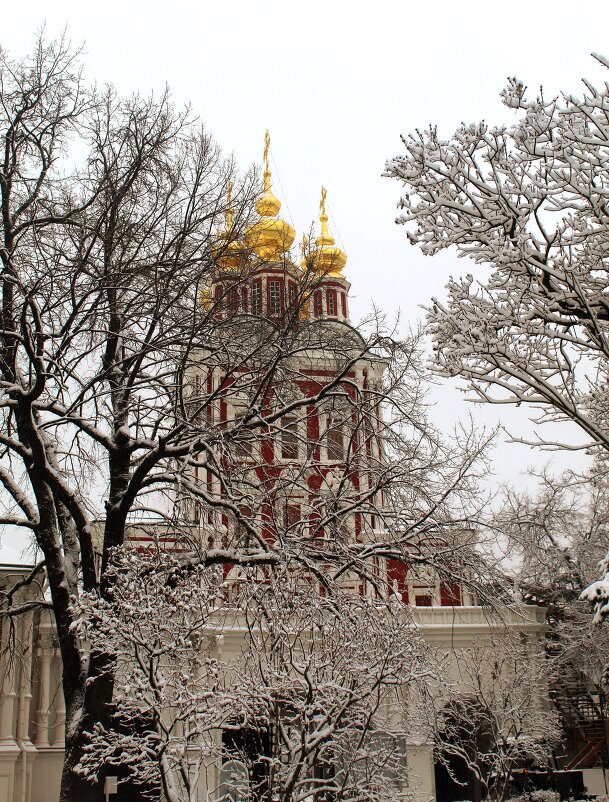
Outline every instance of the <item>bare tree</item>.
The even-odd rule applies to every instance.
[[[164,482],[161,466],[191,449],[174,417],[179,379],[175,365],[202,323],[196,313],[197,293],[211,260],[211,233],[231,170],[209,138],[185,112],[174,111],[168,93],[159,98],[120,100],[111,88],[98,96],[84,88],[75,55],[64,40],[47,44],[41,36],[31,57],[16,64],[4,56],[1,69],[3,159],[0,171],[2,214],[2,339],[0,359],[3,421],[1,477],[8,503],[4,522],[30,528],[43,555],[63,660],[63,687],[66,704],[66,767],[62,783],[62,799],[80,798],[84,792],[70,768],[78,761],[80,733],[106,715],[112,696],[112,677],[95,651],[84,657],[72,625],[69,600],[83,589],[106,591],[104,576],[109,548],[123,543],[127,516],[144,488]],[[84,166],[68,171],[68,144],[89,148]],[[104,511],[94,499],[101,482]]]

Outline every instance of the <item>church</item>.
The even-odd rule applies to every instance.
[[[181,522],[179,536],[167,525],[133,522],[130,541],[134,549],[164,548],[247,549],[250,543],[274,544],[278,552],[298,545],[298,558],[308,567],[322,555],[326,565],[350,555],[354,565],[341,571],[340,587],[362,599],[393,598],[405,606],[422,638],[447,659],[452,681],[459,683],[459,650],[491,648],[498,617],[480,604],[468,584],[424,564],[414,569],[404,544],[380,547],[397,520],[390,496],[392,475],[386,439],[385,378],[389,362],[383,349],[371,347],[350,321],[347,258],[330,233],[325,188],[321,195],[318,233],[313,242],[303,241],[300,262],[291,255],[296,231],[280,215],[281,205],[272,188],[266,134],[262,193],[255,203],[257,219],[235,235],[229,199],[225,230],[217,235],[215,267],[200,297],[201,314],[218,323],[209,341],[194,351],[188,368],[184,402],[195,418],[200,408],[201,425],[233,433],[212,457],[195,460],[182,488],[197,487],[197,494],[175,492],[175,518]],[[9,802],[50,802],[58,797],[63,753],[65,713],[61,688],[61,660],[50,612],[33,609],[17,618],[13,627],[3,626],[0,659],[0,799]],[[433,737],[415,730],[405,748],[406,791],[399,798],[430,802],[436,795]],[[500,622],[519,636],[531,651],[538,650],[545,634],[544,611],[535,606],[503,610]],[[257,359],[270,341],[264,331],[280,332],[286,343],[285,381],[268,383],[264,367],[268,355]],[[220,800],[230,755],[223,756],[201,777],[199,800]],[[0,595],[29,575],[32,565],[0,564]],[[222,649],[238,657],[244,636],[237,624],[223,634]],[[44,580],[15,591],[25,605],[45,596]],[[227,561],[222,567],[227,588],[238,587],[243,569]],[[408,542],[421,553],[446,544],[433,534],[428,542]],[[249,341],[250,362],[242,366],[234,356]],[[120,783],[116,792],[108,785],[109,800],[121,800]]]

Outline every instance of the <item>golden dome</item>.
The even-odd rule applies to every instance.
[[[217,244],[215,245],[212,253],[217,263],[221,269],[228,270],[235,270],[240,268],[243,263],[243,245],[238,242],[233,229],[233,212],[231,207],[232,187],[232,182],[229,181],[227,189],[227,208],[225,214],[226,227],[218,236]]]
[[[321,191],[320,210],[321,234],[315,240],[316,247],[311,254],[313,267],[318,275],[344,278],[341,272],[347,261],[347,256],[339,247],[335,245],[335,240],[330,235],[328,231],[328,216],[326,213],[325,204],[327,191],[323,186]]]
[[[281,207],[281,203],[271,190],[271,173],[269,168],[268,155],[270,140],[268,130],[265,135],[264,162],[264,191],[256,202],[255,207],[261,219],[248,229],[245,236],[248,244],[262,259],[279,259],[281,255],[289,250],[295,238],[295,232],[291,225],[277,216]]]

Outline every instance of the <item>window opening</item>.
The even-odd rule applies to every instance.
[[[284,526],[286,531],[287,531],[293,528],[299,523],[301,515],[300,505],[293,503],[287,503],[284,512]]]
[[[296,417],[292,416],[284,416],[281,420],[281,455],[282,459],[294,460],[298,458],[298,423]]]
[[[243,460],[250,459],[252,456],[252,445],[251,434],[247,429],[242,429],[238,434],[235,441],[235,452],[237,458]]]
[[[230,310],[234,312],[238,309],[239,303],[239,292],[238,287],[234,286],[230,287],[228,295],[228,306]]]
[[[281,282],[277,280],[270,280],[268,285],[269,299],[269,313],[272,315],[279,315],[281,312]]]
[[[327,295],[326,299],[327,303],[327,312],[328,316],[335,317],[337,316],[336,291],[332,289],[327,290]]]
[[[235,428],[235,437],[234,441],[235,449],[235,454],[237,459],[246,460],[252,458],[252,450],[253,432],[241,423],[247,412],[247,406],[240,404],[235,406],[234,424]]]
[[[321,290],[316,290],[313,297],[314,303],[314,317],[322,317],[322,294]]]
[[[296,307],[297,293],[296,286],[293,282],[289,282],[288,287],[288,297],[289,301],[290,309],[294,309]]]
[[[431,595],[427,594],[422,594],[420,595],[415,595],[415,606],[420,607],[432,607],[432,599]]]
[[[252,286],[251,301],[251,310],[252,314],[256,315],[260,315],[262,311],[262,304],[261,281],[255,281]]]
[[[328,428],[326,437],[327,443],[327,452],[328,460],[333,461],[343,461],[345,456],[345,445],[344,434],[340,419],[338,415],[335,413],[328,416]]]

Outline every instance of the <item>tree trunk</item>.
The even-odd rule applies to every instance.
[[[113,681],[111,672],[105,671],[101,668],[108,663],[108,655],[97,655],[91,658],[92,667],[89,678],[74,695],[70,704],[66,704],[66,720],[65,753],[59,802],[105,802],[104,785],[106,776],[117,776],[120,782],[118,798],[121,802],[148,802],[160,798],[160,792],[152,786],[137,786],[130,781],[127,770],[114,766],[106,766],[94,780],[87,779],[76,773],[75,769],[83,754],[83,750],[87,743],[86,733],[91,732],[96,722],[102,723],[107,729],[114,726],[112,716],[114,709],[112,702]],[[97,672],[97,676],[93,677],[93,672]]]

